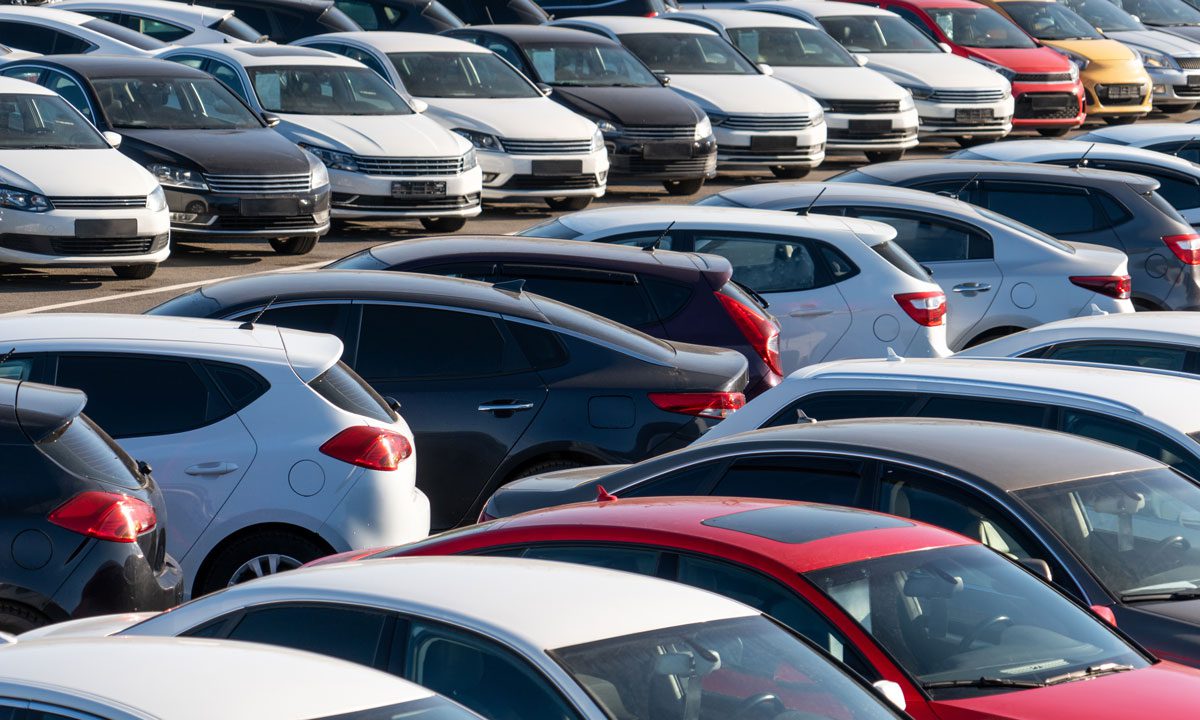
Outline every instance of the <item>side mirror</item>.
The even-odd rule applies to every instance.
[[[544,83],[537,83],[537,86],[542,95],[547,97],[551,95],[554,89],[549,85]]]
[[[1035,558],[1025,558],[1017,561],[1027,569],[1036,574],[1048,582],[1052,582],[1053,580],[1051,568],[1047,562],[1043,560]]]
[[[952,47],[946,43],[938,43],[938,47],[945,53],[953,53]]]
[[[411,105],[415,113],[421,114],[427,112],[429,108],[428,102],[415,98],[411,99]]]
[[[111,147],[115,149],[120,147],[123,137],[118,133],[110,131],[106,131],[102,133],[104,138]]]
[[[906,702],[902,687],[896,682],[885,680],[873,682],[872,686],[889,702],[895,707],[901,711],[906,711]]]
[[[1140,17],[1136,15],[1131,15],[1132,19],[1139,23],[1141,23]]]
[[[664,86],[670,86],[671,82],[671,76],[664,74],[656,74],[656,76],[662,84]]]
[[[758,65],[761,72],[765,75],[769,76],[773,76],[774,72],[773,67],[766,63],[762,63]]]
[[[1115,615],[1110,607],[1101,605],[1090,605],[1090,610],[1101,619],[1113,627],[1117,627],[1117,621]]]
[[[869,63],[869,58],[863,54],[854,54],[853,56],[855,60],[859,66],[865,66]]]
[[[263,120],[269,128],[273,128],[279,125],[281,121],[279,117],[271,113],[265,112],[261,114]]]

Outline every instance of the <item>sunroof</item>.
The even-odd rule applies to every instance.
[[[830,506],[811,506],[791,505],[745,511],[703,521],[703,525],[741,532],[783,543],[798,544],[841,535],[878,529],[910,527],[914,524],[901,519],[855,510]]]

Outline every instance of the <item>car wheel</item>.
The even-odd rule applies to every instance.
[[[1103,119],[1106,124],[1111,125],[1127,125],[1135,123],[1140,118],[1137,116],[1114,116],[1112,117],[1104,117]]]
[[[772,166],[770,169],[775,177],[781,179],[800,179],[805,177],[811,172],[811,168],[792,166]]]
[[[905,154],[905,150],[893,150],[891,151],[870,151],[864,152],[869,163],[874,163],[891,162],[901,160]]]
[[[1195,108],[1195,104],[1184,104],[1180,105],[1176,105],[1156,106],[1156,109],[1161,112],[1167,114],[1177,114],[1187,112]]]
[[[466,218],[460,217],[441,217],[433,218],[420,218],[421,225],[428,231],[438,233],[451,233],[462,229],[466,223]]]
[[[157,264],[151,263],[142,264],[125,266],[113,266],[112,269],[115,275],[120,279],[133,280],[140,280],[149,278],[157,271]]]
[[[303,255],[310,253],[317,245],[319,237],[299,237],[297,238],[272,238],[269,242],[271,247],[277,254],[290,256]]]
[[[193,594],[199,595],[268,575],[297,568],[310,561],[328,554],[328,550],[315,541],[285,530],[264,530],[244,536],[220,550],[211,559],[208,570]]]
[[[514,480],[539,474],[588,466],[590,464],[577,460],[558,458],[538,462],[523,468],[514,473],[510,480]]]
[[[589,196],[585,197],[545,198],[546,203],[552,210],[561,211],[578,211],[587,208],[591,203],[593,198]]]
[[[662,183],[666,191],[673,196],[687,196],[692,195],[700,191],[705,182],[705,178],[696,178],[685,180],[666,180]]]
[[[0,601],[0,631],[16,635],[51,623],[50,618],[33,609],[21,604]]]
[[[960,137],[955,139],[958,145],[963,148],[969,148],[993,142],[996,139],[989,137]]]
[[[1060,137],[1064,136],[1069,132],[1071,128],[1041,128],[1036,131],[1043,137]]]

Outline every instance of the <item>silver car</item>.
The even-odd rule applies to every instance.
[[[1102,127],[1074,137],[1075,141],[1146,149],[1175,156],[1193,163],[1200,162],[1200,126],[1193,121],[1189,123],[1140,123],[1135,125]]]

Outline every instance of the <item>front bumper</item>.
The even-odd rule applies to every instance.
[[[1089,116],[1140,116],[1149,113],[1152,108],[1152,82],[1138,59],[1109,64],[1093,61],[1082,74],[1086,95],[1086,111]],[[1126,91],[1130,86],[1138,86],[1138,92]]]
[[[1172,105],[1193,105],[1200,102],[1200,70],[1189,71],[1185,70],[1163,69],[1148,71],[1152,85],[1151,101],[1155,106]]]
[[[1054,83],[1038,83],[1018,82],[1013,84],[1014,106],[1013,123],[1014,129],[1028,129],[1074,127],[1081,125],[1085,118],[1084,88],[1081,82],[1077,81],[1073,83],[1062,82]]]
[[[289,194],[255,194],[235,195],[206,191],[164,188],[172,218],[172,230],[176,235],[196,238],[223,239],[262,237],[319,237],[329,230],[330,188],[326,186],[309,192]]]
[[[915,108],[894,113],[855,114],[827,111],[825,117],[827,128],[826,153],[831,154],[849,153],[865,151],[886,151],[905,150],[917,146],[920,119]]]
[[[827,135],[826,124],[822,122],[802,129],[767,131],[733,130],[718,125],[714,130],[718,146],[717,167],[723,170],[752,169],[763,169],[776,166],[814,168],[824,160]]]
[[[479,166],[461,173],[451,175],[378,176],[340,170],[329,170],[332,190],[331,207],[332,217],[342,219],[390,219],[436,217],[472,217],[481,213],[480,198],[482,175]],[[444,191],[418,195],[399,195],[401,186],[397,183],[424,183],[445,184]]]
[[[636,179],[657,180],[681,180],[712,177],[716,174],[717,156],[717,143],[713,136],[698,141],[692,140],[686,154],[682,150],[688,140],[666,141],[648,141],[616,135],[606,136],[606,146],[610,163],[609,175]]]
[[[603,148],[585,155],[518,155],[509,153],[477,151],[478,160],[483,173],[483,198],[489,200],[522,199],[526,198],[601,197],[605,194],[609,165],[607,150]]]
[[[920,136],[924,138],[945,137],[1003,137],[1011,131],[1013,124],[1014,102],[1011,96],[994,102],[972,103],[943,102],[934,100],[922,99],[914,100],[920,117]]]
[[[162,263],[169,255],[170,224],[168,211],[152,211],[144,207],[117,209],[56,209],[43,213],[33,213],[6,208],[0,216],[0,263],[24,266],[99,267]],[[136,233],[115,235],[117,228],[91,229],[77,228],[76,221],[113,221],[126,224],[130,221],[136,222]]]

